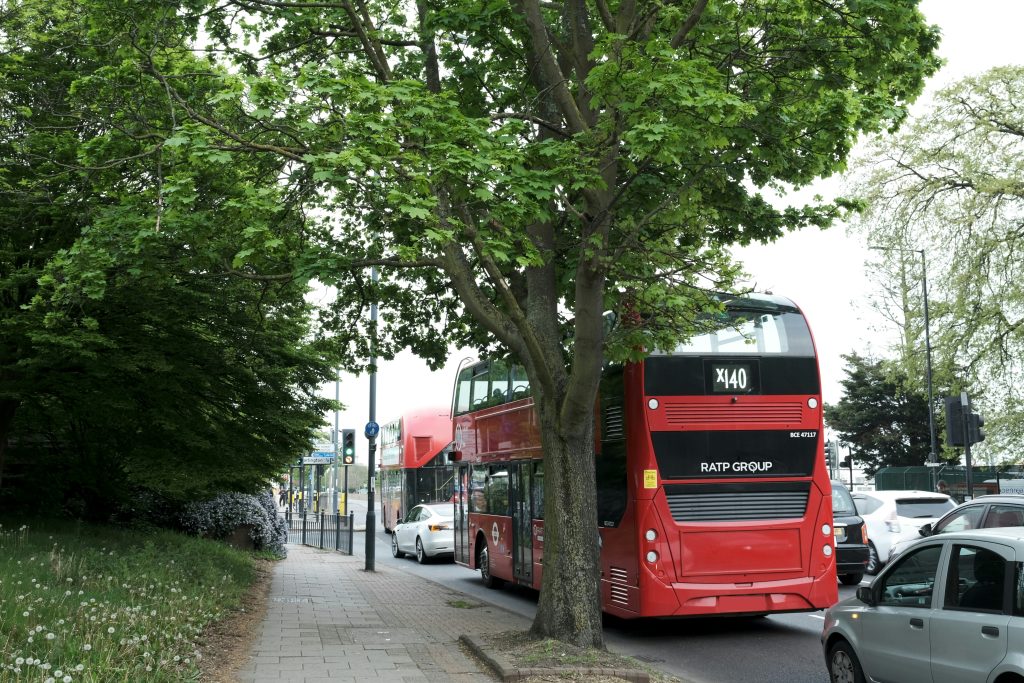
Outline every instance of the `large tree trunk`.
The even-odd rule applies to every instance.
[[[604,648],[599,586],[599,535],[596,520],[596,496],[592,417],[577,425],[560,424],[558,402],[540,399],[538,407],[545,462],[544,473],[544,507],[545,511],[543,580],[538,607],[531,631],[534,635],[553,638],[584,647]]]

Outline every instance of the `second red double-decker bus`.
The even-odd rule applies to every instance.
[[[452,425],[449,407],[431,407],[410,411],[396,419],[382,425],[380,436],[379,486],[382,524],[389,533],[408,511],[418,504],[452,500],[454,489],[454,468],[448,461],[452,432]]]
[[[597,407],[596,478],[601,550],[602,610],[621,617],[727,615],[818,610],[837,601],[830,484],[823,452],[823,425],[819,374],[812,337],[801,311],[782,297],[753,295],[728,301],[712,332],[698,335],[670,353],[657,353],[640,362],[605,368]],[[455,561],[480,571],[487,585],[497,586],[507,581],[540,588],[544,553],[544,461],[528,379],[520,367],[492,359],[460,369],[452,402],[458,483]]]

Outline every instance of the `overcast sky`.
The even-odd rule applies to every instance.
[[[825,402],[832,403],[841,397],[840,381],[844,376],[841,355],[854,350],[882,354],[885,350],[875,330],[881,322],[871,316],[870,299],[877,294],[865,276],[864,264],[870,256],[861,238],[848,236],[842,225],[826,231],[806,230],[791,234],[770,245],[747,248],[737,252],[758,291],[768,291],[791,298],[806,312],[818,347]],[[920,6],[930,22],[940,26],[943,36],[940,52],[947,65],[931,80],[921,104],[925,103],[929,93],[964,76],[978,74],[992,67],[1024,62],[1019,40],[1024,21],[1024,0],[976,0],[968,5],[958,0],[924,0]],[[409,354],[381,366],[377,376],[377,421],[382,424],[408,410],[430,405],[448,406],[460,356],[457,352],[444,370],[432,374],[423,362]],[[339,415],[339,427],[358,429],[357,461],[367,463],[367,443],[361,434],[369,416],[369,378],[344,375],[340,384],[340,399],[348,408]],[[839,186],[835,178],[818,184],[807,196],[819,193],[828,197]],[[334,398],[335,386],[324,386],[323,394]]]

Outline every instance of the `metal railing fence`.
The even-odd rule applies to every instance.
[[[353,555],[354,515],[351,511],[348,515],[334,514],[284,511],[278,513],[288,526],[288,542],[337,551],[349,555]]]

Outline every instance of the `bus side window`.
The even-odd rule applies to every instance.
[[[490,371],[491,386],[490,395],[487,402],[488,406],[500,405],[508,401],[510,396],[509,382],[510,376],[510,370],[509,365],[504,361],[500,360],[496,360],[491,362]]]
[[[534,519],[544,520],[544,485],[543,462],[536,462],[534,465],[535,469],[533,477],[533,483],[532,498],[534,509],[532,514]]]
[[[486,494],[487,472],[486,467],[477,466],[472,469],[469,491],[470,491],[469,502],[471,512],[481,512],[485,513],[488,511]]]
[[[470,410],[471,404],[471,395],[473,371],[474,367],[468,367],[461,370],[459,374],[456,389],[455,414],[461,414]]]
[[[490,377],[489,364],[487,363],[473,367],[472,394],[471,409],[478,409],[486,406],[490,396],[489,391]]]
[[[529,380],[524,368],[515,364],[511,369],[510,377],[511,381],[511,391],[510,400],[518,400],[527,397],[531,395]]]
[[[492,514],[510,515],[509,502],[509,480],[508,471],[506,466],[492,466],[487,481],[487,485],[486,494],[488,511]]]

